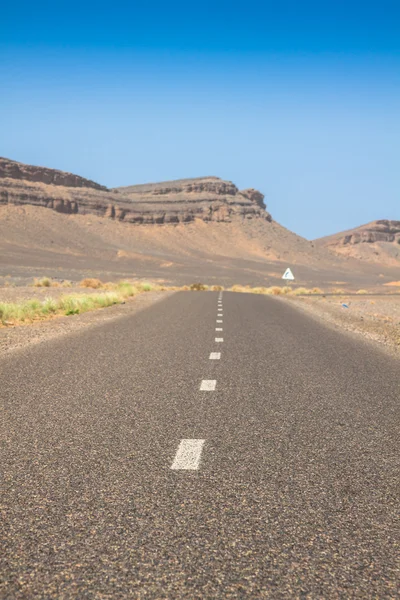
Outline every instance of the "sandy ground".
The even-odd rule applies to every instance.
[[[342,296],[328,296],[294,297],[286,296],[282,301],[291,302],[316,318],[336,328],[339,327],[347,331],[360,335],[369,340],[378,344],[391,354],[400,358],[400,295],[375,296],[371,295],[365,296],[344,295]]]
[[[45,276],[77,282],[86,277],[96,277],[104,281],[114,281],[125,278],[151,279],[172,285],[189,285],[199,281],[208,285],[218,284],[227,287],[237,284],[256,286],[282,285],[281,278],[287,267],[291,267],[296,279],[296,284],[311,287],[317,286],[326,291],[341,287],[355,291],[364,288],[375,292],[384,284],[398,279],[399,267],[372,264],[347,257],[340,258],[323,248],[318,248],[311,242],[303,239],[276,223],[258,219],[237,220],[227,223],[197,221],[193,223],[173,225],[132,225],[90,215],[66,215],[44,208],[6,205],[0,208],[0,286],[4,281],[24,287],[35,277]]]
[[[0,287],[0,302],[10,302],[14,303],[34,299],[43,300],[47,298],[58,298],[63,295],[82,293],[86,294],[103,292],[106,291],[102,289],[84,288],[79,286],[65,287],[52,287],[16,286],[12,286],[8,287]]]
[[[162,292],[146,292],[128,299],[126,303],[96,310],[79,315],[63,316],[58,316],[46,321],[38,321],[30,324],[6,327],[0,327],[0,357],[19,350],[31,345],[44,343],[48,340],[65,335],[70,335],[80,331],[85,328],[96,326],[117,318],[126,316],[140,311],[165,298],[174,292],[166,291]],[[60,293],[60,288],[45,288],[51,291],[53,296]],[[0,298],[4,297],[2,288],[0,289]],[[34,297],[28,294],[27,298]],[[38,287],[37,291],[44,289]]]

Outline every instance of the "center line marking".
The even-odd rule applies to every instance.
[[[224,341],[223,338],[215,338],[215,342],[223,342]]]
[[[223,320],[216,320],[217,323],[223,323]]]
[[[215,328],[215,331],[223,331],[223,328],[217,328],[219,327]]]
[[[216,380],[202,380],[200,387],[200,391],[214,391],[216,387]]]
[[[198,470],[203,446],[205,441],[204,439],[182,439],[177,450],[171,469],[176,470]]]
[[[221,354],[220,352],[211,352],[209,358],[211,360],[220,360]]]

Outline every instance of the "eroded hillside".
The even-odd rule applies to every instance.
[[[338,256],[355,258],[359,260],[391,266],[400,265],[400,221],[392,220],[377,220],[362,226],[319,239],[315,241],[317,246],[327,248]]]

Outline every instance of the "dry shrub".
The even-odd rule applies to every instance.
[[[359,289],[356,293],[357,295],[361,295],[368,294],[368,291],[364,289]]]
[[[346,293],[343,289],[338,289],[336,288],[332,290],[332,294],[335,294],[342,295]]]
[[[35,278],[34,280],[34,284],[32,284],[36,287],[51,287],[52,283],[50,278],[48,277],[43,277],[39,279]]]
[[[211,287],[211,291],[223,291],[224,289],[224,287],[220,285],[214,285],[212,286]]]
[[[151,291],[154,289],[154,285],[150,283],[146,282],[141,282],[137,284],[138,289],[141,291],[146,292]]]
[[[94,278],[86,278],[81,281],[79,285],[82,287],[89,288],[98,289],[102,287],[103,287],[103,283],[101,280]]]
[[[249,288],[239,284],[234,284],[229,290],[229,291],[236,292],[248,292],[249,290]]]
[[[323,294],[323,292],[320,288],[316,287],[314,287],[311,292],[313,294]]]
[[[191,283],[190,290],[193,291],[206,291],[208,290],[208,286],[204,284],[200,283],[193,283],[192,285]]]
[[[282,293],[282,288],[278,286],[273,286],[269,288],[268,289],[270,294],[275,295],[281,295]]]
[[[298,287],[300,288],[296,288],[293,292],[293,295],[307,295],[311,292],[308,289],[303,287]]]

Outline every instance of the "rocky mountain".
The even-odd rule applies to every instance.
[[[12,273],[19,281],[46,274],[53,277],[77,280],[89,275],[107,279],[131,277],[155,278],[161,281],[184,283],[196,281],[226,285],[237,283],[260,285],[282,284],[282,273],[290,266],[295,274],[297,285],[318,286],[326,289],[347,283],[357,289],[373,283],[380,284],[398,279],[398,263],[394,256],[400,249],[398,238],[398,222],[379,222],[365,233],[356,230],[313,243],[288,230],[272,219],[265,207],[263,194],[252,188],[240,191],[232,182],[213,177],[203,177],[109,189],[85,178],[57,170],[26,165],[4,158],[0,160],[0,279]],[[339,257],[343,250],[374,246],[387,245],[394,250],[391,264],[385,252],[386,269],[370,260],[355,261],[352,253]],[[354,243],[365,238],[370,243]],[[381,279],[383,270],[387,279]]]
[[[29,205],[44,207],[66,214],[91,214],[116,220],[137,224],[168,224],[187,223],[199,219],[205,221],[229,222],[234,218],[249,219],[256,218],[271,221],[271,216],[265,211],[264,196],[254,188],[241,191],[232,183],[215,177],[208,177],[118,188],[111,190],[94,182],[72,174],[47,168],[30,166],[0,157],[0,204]]]
[[[107,188],[92,181],[76,175],[58,170],[42,167],[38,167],[21,163],[5,158],[0,157],[0,179],[7,178],[54,185],[70,187],[91,188],[106,191]]]
[[[400,262],[400,221],[390,220],[378,220],[353,229],[315,240],[316,245],[320,247],[325,247],[337,255],[356,258],[362,260],[372,262],[380,262],[383,264],[394,265]]]

